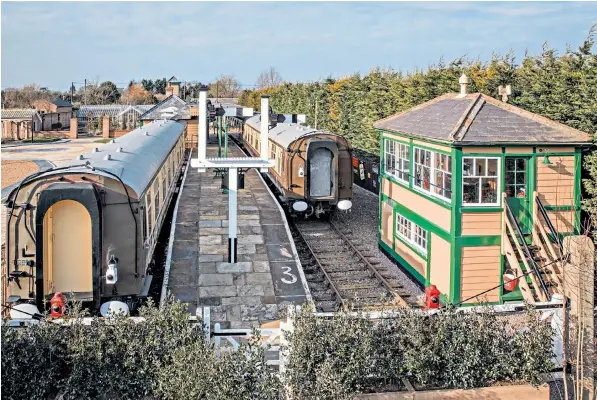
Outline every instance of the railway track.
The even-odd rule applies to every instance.
[[[359,309],[394,308],[398,307],[407,308],[413,307],[406,301],[411,295],[401,288],[401,282],[389,273],[386,269],[378,267],[380,262],[369,254],[358,238],[353,237],[352,231],[338,226],[335,222],[323,220],[304,220],[287,218],[293,228],[295,239],[303,242],[303,248],[300,257],[315,305],[319,311],[329,312],[339,310]],[[234,135],[230,135],[231,140],[249,157],[243,145]],[[275,193],[278,189],[266,178],[269,188]],[[297,243],[297,248],[301,247],[301,243]]]
[[[372,309],[384,307],[399,307],[408,308],[412,306],[404,299],[410,296],[402,288],[400,281],[387,275],[384,269],[376,267],[380,262],[370,255],[358,239],[353,237],[353,233],[348,229],[340,227],[332,221],[314,220],[295,220],[294,224],[299,235],[311,255],[310,260],[303,263],[304,272],[311,289],[311,293],[317,307],[322,311],[334,311],[340,308],[346,311],[350,309]]]

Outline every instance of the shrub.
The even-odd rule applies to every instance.
[[[75,303],[71,310],[71,323],[68,327],[47,323],[16,329],[2,328],[2,397],[8,399],[44,399],[62,392],[65,399],[99,398],[138,399],[151,394],[156,386],[158,370],[170,364],[175,350],[196,342],[203,343],[203,333],[200,327],[189,324],[187,308],[179,302],[168,302],[163,310],[157,309],[150,303],[140,309],[140,316],[145,317],[146,322],[136,323],[130,318],[116,317],[111,321],[95,318],[91,325],[84,325],[81,318],[86,316]]]
[[[62,383],[65,369],[66,346],[62,336],[62,327],[55,324],[41,324],[31,328],[8,328],[3,326],[1,330],[1,398],[6,399],[46,399],[56,394]]]
[[[198,341],[175,350],[172,362],[159,371],[156,394],[166,400],[192,400],[196,399],[217,400],[273,400],[282,398],[282,386],[276,372],[266,366],[265,351],[254,342],[240,346],[237,352],[224,352],[218,357],[212,346]]]
[[[68,349],[68,361],[70,368],[70,374],[64,387],[65,398],[111,398],[136,399],[151,394],[158,370],[171,362],[171,357],[176,349],[197,341],[202,341],[202,330],[189,324],[186,307],[179,302],[169,304],[162,310],[152,306],[151,302],[140,309],[140,316],[146,318],[145,323],[135,323],[130,318],[118,317],[111,321],[97,319],[89,326],[75,322],[68,331],[69,338]]]
[[[70,325],[60,326],[51,322],[27,327],[2,329],[2,397],[6,399],[46,399],[62,394],[65,399],[140,399],[146,398],[222,400],[226,399],[275,400],[286,397],[288,388],[292,399],[344,400],[359,392],[373,391],[406,377],[424,388],[468,388],[489,385],[499,381],[523,381],[537,385],[541,374],[550,370],[551,353],[551,327],[541,322],[533,310],[527,310],[525,329],[519,331],[488,309],[475,313],[464,313],[449,309],[430,316],[413,310],[398,311],[394,317],[371,321],[361,314],[336,313],[332,318],[315,317],[307,306],[297,313],[293,331],[287,334],[289,345],[282,350],[287,354],[285,375],[281,376],[266,365],[265,350],[258,345],[258,335],[234,352],[216,351],[211,343],[205,343],[201,326],[189,324],[186,305],[168,300],[164,308],[158,309],[150,303],[139,310],[145,322],[135,322],[131,318],[117,317],[110,320],[95,318],[91,325],[84,325],[81,318],[85,315],[76,304],[70,310]]]
[[[360,315],[350,316],[338,314],[328,319],[314,317],[310,310],[303,309],[297,316],[293,332],[289,334],[289,346],[286,350],[288,359],[286,380],[298,398],[313,399],[336,398],[328,393],[329,387],[320,384],[322,376],[334,375],[329,379],[341,393],[354,393],[372,391],[389,383],[397,384],[404,376],[424,388],[470,388],[490,385],[500,381],[523,381],[535,385],[540,382],[540,374],[550,371],[552,354],[551,327],[538,320],[537,313],[529,309],[526,316],[527,322],[525,330],[518,331],[489,309],[467,313],[449,309],[433,315],[426,315],[413,310],[399,311],[394,318],[383,319],[374,325]]]

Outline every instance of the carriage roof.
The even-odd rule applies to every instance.
[[[286,148],[288,147],[299,138],[316,133],[325,134],[334,134],[329,132],[319,130],[298,124],[279,123],[274,127],[269,129],[268,136],[276,143]],[[254,129],[260,132],[261,115],[259,114],[245,120],[247,121],[245,122]]]
[[[184,124],[169,120],[157,120],[138,128],[119,138],[114,139],[114,143],[108,143],[97,148],[99,152],[89,152],[82,155],[83,159],[74,159],[58,167],[72,166],[69,170],[49,171],[39,176],[35,180],[59,174],[81,173],[101,175],[114,179],[110,174],[97,170],[93,171],[83,165],[88,162],[91,167],[100,168],[116,175],[140,197],[144,192],[163,163],[169,153],[184,132]],[[119,147],[123,147],[121,152],[116,152]],[[109,153],[111,160],[106,159]]]

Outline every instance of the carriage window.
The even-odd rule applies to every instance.
[[[270,159],[276,160],[276,147],[271,142],[270,145]],[[276,167],[276,171],[278,170]]]
[[[157,179],[153,182],[152,193],[154,200],[154,212],[156,220],[157,220],[157,216],[159,215],[160,205],[160,197],[159,184],[159,180]]]
[[[275,168],[278,173],[281,174],[282,170],[283,157],[283,153],[281,149],[277,149],[276,152],[276,166]]]
[[[166,192],[168,192],[170,185],[171,180],[170,175],[170,166],[168,161],[165,165],[164,181],[165,183]]]
[[[409,145],[385,139],[385,172],[391,175],[406,183],[408,183],[410,171]]]
[[[167,193],[168,189],[166,182],[166,174],[164,170],[162,173],[161,191],[162,195],[162,203],[165,204],[166,204]]]
[[[498,187],[499,183],[499,158],[471,157],[463,157],[463,183],[463,196],[462,203],[470,205],[499,205]]]
[[[415,247],[420,251],[425,254],[427,253],[428,232],[423,228],[397,213],[396,216],[396,221],[395,232],[397,236]]]
[[[421,190],[428,192],[433,195],[449,201],[451,198],[451,164],[452,160],[450,155],[414,147],[414,185]]]
[[[152,227],[152,216],[151,211],[152,207],[151,196],[151,188],[146,195],[145,197],[146,211],[146,237],[148,237],[151,235]]]
[[[147,224],[147,217],[146,206],[142,206],[141,208],[140,206],[141,211],[140,224],[141,222],[142,230],[141,228],[142,234],[143,239],[142,237],[143,244],[147,239],[148,235]],[[145,204],[147,204],[147,202],[145,199]]]

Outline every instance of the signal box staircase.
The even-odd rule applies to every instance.
[[[562,273],[567,261],[561,238],[551,222],[547,213],[536,192],[533,192],[533,216],[531,234],[525,234],[507,202],[504,193],[504,212],[502,226],[502,252],[506,259],[506,263],[518,279],[518,286],[525,301],[529,303],[544,302],[549,301],[554,293],[563,293],[563,278]]]

